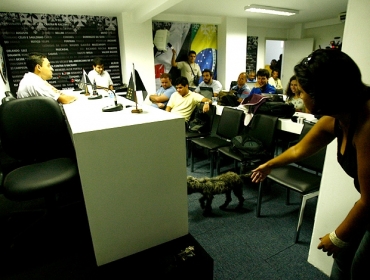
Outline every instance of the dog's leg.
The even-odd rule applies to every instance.
[[[202,209],[205,209],[205,202],[207,198],[205,195],[202,195],[202,196],[199,200],[200,205]]]
[[[231,194],[231,190],[228,190],[225,194],[226,198],[225,203],[218,207],[222,210],[225,210],[229,204],[232,200]]]
[[[212,205],[211,207],[213,199],[214,196],[212,195],[207,195],[206,198],[206,202],[205,207],[203,213],[203,215],[207,217],[208,216],[212,216]]]

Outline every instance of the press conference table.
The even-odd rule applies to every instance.
[[[124,106],[123,111],[111,112],[103,112],[101,108],[114,104],[113,99],[108,97],[95,100],[88,100],[86,96],[71,92],[79,96],[75,102],[63,106],[75,148],[83,193],[96,261],[98,266],[108,263],[188,234],[188,204],[186,186],[186,163],[184,120],[170,113],[145,105],[139,107],[143,109],[143,113],[131,113],[134,107],[126,108],[125,105],[135,105],[130,101],[118,95],[118,102]]]

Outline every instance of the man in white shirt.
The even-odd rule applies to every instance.
[[[275,87],[277,89],[283,89],[283,87],[281,81],[278,77],[279,77],[279,71],[276,69],[272,69],[271,76],[268,80],[268,83]]]
[[[222,85],[219,81],[215,80],[213,80],[213,74],[211,70],[209,69],[204,69],[202,73],[203,80],[194,91],[198,93],[200,92],[200,87],[211,87],[213,90],[213,96],[217,98],[218,94],[222,89]]]
[[[20,81],[17,93],[17,98],[23,98],[35,96],[44,96],[52,98],[63,104],[67,104],[72,102],[76,100],[75,96],[65,94],[47,82],[48,80],[52,79],[54,70],[51,65],[48,59],[43,53],[30,53],[26,59],[26,65],[29,72],[25,74],[22,80]]]
[[[99,88],[108,90],[113,90],[113,83],[110,76],[108,72],[104,70],[104,62],[102,58],[98,57],[97,57],[92,60],[93,66],[93,70],[91,70],[88,74],[89,79],[92,84],[96,83],[96,88],[99,89]]]

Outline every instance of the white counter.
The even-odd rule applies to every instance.
[[[132,108],[125,108],[121,111],[115,112],[102,112],[102,108],[113,104],[113,99],[107,97],[97,100],[88,100],[86,96],[80,95],[77,101],[63,106],[70,128],[76,151],[79,170],[90,229],[97,265],[102,265],[188,234],[188,205],[186,185],[186,172],[184,120],[170,113],[149,106],[139,107],[143,109],[142,113],[131,113]],[[125,106],[134,103],[119,96],[117,101]]]

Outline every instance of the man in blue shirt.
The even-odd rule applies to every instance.
[[[151,106],[162,109],[165,109],[167,103],[171,96],[176,90],[174,86],[172,84],[171,75],[168,73],[164,73],[160,76],[161,86],[157,91],[156,94],[150,95],[148,99],[152,102]]]
[[[243,72],[239,74],[237,82],[237,85],[233,86],[230,91],[232,93],[236,96],[236,101],[239,103],[245,98],[249,96],[250,92],[251,91],[246,82],[247,80],[247,73],[245,72]],[[236,104],[233,106],[237,106]]]
[[[268,70],[266,69],[262,69],[262,68],[257,71],[257,82],[255,86],[256,87],[253,87],[250,93],[250,95],[254,94],[258,94],[267,93],[274,94],[277,92],[276,91],[275,87],[269,84],[268,81],[270,75]]]

